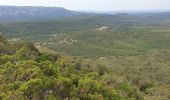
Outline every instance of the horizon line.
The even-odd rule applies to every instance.
[[[48,6],[34,5],[33,6],[31,5],[21,6],[23,5],[1,5],[0,3],[0,7],[4,6],[5,8],[5,6],[8,7],[37,7],[52,8],[63,8],[67,10],[77,11],[88,12],[167,12],[168,11],[169,13],[170,9],[154,9],[148,10],[150,9],[146,10],[141,10],[143,9],[138,10],[134,10],[130,9],[126,10],[95,10],[91,9],[93,10],[89,10],[83,9],[85,10],[75,9],[69,9],[65,7],[59,6]]]

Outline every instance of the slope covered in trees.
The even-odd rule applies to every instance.
[[[157,13],[153,14],[140,14],[134,15],[120,14],[112,16],[106,15],[89,15],[69,18],[61,20],[34,22],[10,23],[0,23],[0,30],[8,38],[9,44],[5,38],[1,37],[0,58],[2,68],[0,66],[2,80],[1,87],[1,98],[6,99],[4,98],[20,97],[24,99],[27,98],[34,98],[38,99],[47,98],[51,99],[53,98],[64,99],[93,100],[98,99],[111,100],[134,99],[138,100],[142,99],[151,100],[170,100],[170,76],[169,78],[170,68],[170,28],[169,13]],[[28,88],[24,91],[32,91],[27,93],[20,89],[23,84],[26,84],[26,87],[30,87],[28,84],[30,79],[37,79],[41,82],[37,85],[33,85],[31,80],[31,86],[35,86],[33,89],[37,86],[38,90],[28,90],[31,88]],[[34,45],[30,43],[20,43],[24,40],[31,41],[35,43]],[[75,57],[66,56],[65,54],[69,54]],[[56,53],[61,51],[64,55]],[[46,79],[48,82],[48,78],[50,83],[46,84]],[[78,57],[82,57],[84,59],[76,58]],[[14,85],[14,87],[9,87]]]
[[[102,81],[104,79],[104,75],[107,75],[109,72],[105,67],[85,62],[78,58],[67,56],[62,56],[58,54],[45,54],[40,53],[38,49],[35,48],[33,44],[29,43],[13,44],[8,43],[8,45],[0,45],[0,48],[4,51],[0,56],[0,99],[5,100],[3,99],[12,100],[24,100],[29,99],[40,100],[44,99],[45,100],[74,100],[119,100],[136,99],[141,100],[143,99],[142,95],[136,87],[131,85],[130,83],[125,80],[114,86],[110,82]],[[17,47],[13,52],[5,51],[7,50],[2,48],[5,46],[9,49],[14,49],[10,47]]]
[[[35,22],[26,22],[16,23],[0,24],[0,32],[4,33],[4,35],[12,39],[10,41],[21,40],[27,40],[35,42],[38,47],[44,47],[48,48],[57,52],[63,52],[69,54],[78,56],[93,57],[125,55],[142,55],[148,52],[153,49],[169,49],[169,42],[170,44],[169,37],[170,39],[169,30],[170,25],[169,21],[170,19],[168,11],[167,13],[144,14],[134,15],[122,14],[112,15],[114,16],[108,15],[92,15],[80,16],[58,20],[45,21]]]

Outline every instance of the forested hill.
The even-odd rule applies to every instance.
[[[41,100],[45,99],[54,100],[143,100],[143,98],[146,100],[170,100],[170,55],[170,16],[169,12],[161,12],[163,13],[132,14],[134,15],[127,14],[105,15],[88,14],[79,16],[75,16],[58,20],[51,20],[35,21],[8,23],[0,23],[0,34],[7,37],[6,39],[0,35],[0,100]],[[30,41],[36,44],[25,42],[22,41]]]
[[[25,6],[21,7],[15,6],[0,6],[0,21],[3,22],[20,21],[37,20],[41,20],[54,19],[58,18],[74,16],[80,14],[73,11],[68,10],[60,7],[37,7]]]
[[[4,45],[0,45],[1,52],[0,59],[0,100],[125,100],[129,99],[138,100],[142,100],[143,98],[138,88],[137,88],[125,80],[115,83],[105,77],[109,72],[106,67],[90,63],[85,62],[78,58],[66,56],[62,56],[57,54],[52,54],[40,53],[38,49],[35,48],[33,44],[29,43],[8,43]]]

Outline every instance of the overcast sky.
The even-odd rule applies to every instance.
[[[63,7],[72,10],[90,10],[105,11],[109,11],[126,10],[170,10],[170,0],[0,0],[0,5],[8,5],[25,6],[52,6]]]

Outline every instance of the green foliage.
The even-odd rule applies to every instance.
[[[169,15],[154,14],[152,15],[143,14],[133,16],[121,14],[119,15],[111,16],[107,15],[95,16],[79,16],[79,17],[56,21],[31,22],[19,23],[0,24],[0,31],[10,38],[9,39],[13,45],[9,45],[4,38],[0,36],[0,94],[3,99],[21,99],[29,98],[40,99],[44,98],[51,99],[56,99],[60,100],[65,99],[76,100],[85,99],[124,100],[139,100],[143,99],[154,100],[169,100],[170,95],[170,79],[169,75],[170,71],[169,65],[170,55],[170,32],[169,27],[170,25],[169,20]],[[42,81],[43,87],[40,89],[29,91],[35,91],[35,94],[31,94],[27,93],[29,97],[23,94],[23,92],[18,90],[22,84],[26,84],[31,79],[38,79]],[[78,60],[74,57],[62,56],[54,56],[56,52],[60,52],[82,57],[89,59]],[[41,51],[47,52],[47,54],[41,54],[32,44],[28,43],[24,44],[19,42],[13,43],[21,39],[22,40],[28,40],[34,42],[38,49]],[[81,89],[81,87],[87,89],[88,91]],[[81,91],[86,93],[80,95]],[[40,88],[41,84],[36,84]],[[101,28],[106,27],[106,30]],[[52,55],[48,54],[52,53]]]
[[[104,89],[109,87],[103,87],[101,86],[105,84],[102,84],[96,81],[91,79],[85,78],[86,79],[81,79],[79,80],[78,89],[80,97],[80,98],[84,100],[84,99],[87,100],[98,100],[102,99],[101,100],[105,98],[111,98],[109,99],[114,98],[115,98],[115,100],[119,97],[116,93],[116,89],[115,92],[111,92],[115,90],[109,91],[109,89],[106,90]],[[107,94],[105,93],[106,91],[107,93]]]
[[[129,95],[125,95],[119,92],[123,88],[115,88],[108,85],[103,81],[101,80],[104,75],[108,73],[107,69],[103,66],[96,65],[84,64],[83,61],[76,58],[67,56],[63,57],[58,57],[44,54],[40,54],[38,50],[31,44],[25,44],[15,51],[17,52],[10,55],[6,54],[0,56],[0,99],[11,100],[16,99],[23,100],[27,99],[40,100],[44,99],[51,100],[60,100],[64,99],[77,100],[119,100],[122,98],[131,98],[135,96]],[[135,91],[130,91],[127,89],[129,94]],[[59,58],[56,61],[55,58]]]
[[[163,15],[158,13],[159,14],[148,15],[142,14],[134,16],[128,15],[117,15],[113,16],[105,15],[100,15],[78,16],[75,18],[70,18],[62,20],[49,21],[31,22],[2,24],[0,27],[1,32],[8,36],[12,42],[18,39],[32,41],[36,43],[38,47],[46,47],[58,52],[62,52],[78,56],[92,57],[109,56],[133,56],[146,54],[148,52],[153,49],[169,49],[169,37],[170,39],[169,30],[169,19],[170,17],[163,13]],[[107,28],[102,30],[102,27],[106,27]],[[163,16],[166,18],[161,18]]]
[[[37,62],[41,62],[49,60],[49,59],[47,55],[40,55],[42,56],[38,56],[36,59]]]

